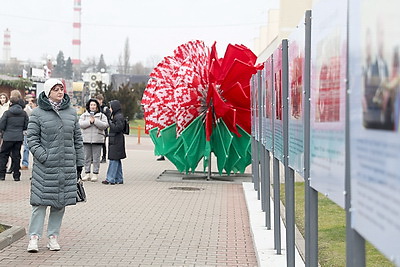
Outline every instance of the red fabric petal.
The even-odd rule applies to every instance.
[[[238,82],[233,85],[233,86],[228,89],[227,89],[222,92],[222,96],[225,100],[233,105],[233,106],[238,107],[249,108],[250,106],[250,99],[246,93],[246,91],[244,90],[239,82]]]
[[[252,75],[256,73],[256,69],[252,66],[248,64],[238,60],[234,60],[229,69],[227,70],[223,80],[221,83],[221,90],[223,90],[231,88],[235,83],[239,83],[245,86],[249,85],[250,81]]]
[[[150,74],[150,79],[143,95],[142,101],[146,122],[146,132],[155,127],[159,127],[160,130],[176,122],[178,135],[199,115],[205,116],[206,137],[209,141],[215,120],[223,119],[229,130],[238,135],[237,124],[250,133],[250,77],[264,65],[255,65],[257,57],[245,45],[228,45],[223,58],[218,58],[215,42],[209,50],[202,41],[195,40],[177,47],[174,51],[174,55],[165,57]]]
[[[229,44],[227,47],[222,63],[222,68],[223,72],[225,72],[229,69],[230,69],[235,60],[237,60],[241,61],[246,64],[253,66],[254,66],[255,62],[256,62],[257,58],[248,48],[242,45],[235,45]]]

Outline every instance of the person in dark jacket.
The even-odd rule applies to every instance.
[[[20,169],[21,153],[20,153],[23,140],[24,140],[24,136],[23,132],[26,131],[29,119],[27,114],[24,110],[24,102],[22,98],[21,93],[17,90],[13,90],[10,94],[10,105],[9,110],[5,111],[0,121],[0,130],[3,131],[3,142],[0,148],[0,180],[5,180],[6,170],[6,165],[10,154],[12,162],[11,164],[14,181],[20,181],[20,175],[21,177]]]
[[[123,131],[125,127],[125,119],[123,114],[121,110],[121,105],[118,100],[114,100],[110,102],[110,107],[111,115],[109,118],[109,132],[108,155],[109,163],[107,173],[107,178],[101,183],[105,184],[109,184],[113,185],[118,184],[123,184],[123,179],[122,164],[121,159],[126,158],[125,145],[125,140],[124,136]]]
[[[44,84],[44,91],[38,95],[38,107],[33,110],[29,120],[27,133],[28,145],[33,157],[30,203],[32,207],[32,212],[28,232],[30,239],[27,252],[38,252],[38,241],[42,236],[47,207],[51,207],[48,219],[47,233],[48,241],[47,247],[52,251],[61,250],[57,240],[60,233],[60,229],[66,206],[76,205],[77,189],[77,179],[81,174],[84,163],[83,140],[76,111],[70,104],[69,95],[64,93],[64,87],[61,81],[57,79],[48,79]]]
[[[100,110],[103,114],[107,116],[107,118],[110,117],[111,113],[110,109],[108,108],[106,104],[104,104],[104,98],[102,94],[99,94],[95,96],[100,105]],[[101,163],[106,163],[107,152],[106,143],[104,143],[102,147],[102,156]],[[108,133],[108,129],[107,127],[104,131],[105,132],[105,136],[107,139]]]

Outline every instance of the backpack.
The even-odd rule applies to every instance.
[[[123,131],[124,134],[129,135],[130,131],[129,121],[128,118],[125,118],[125,125]]]

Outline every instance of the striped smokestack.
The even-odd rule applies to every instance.
[[[81,0],[74,0],[74,11],[73,32],[73,38],[72,42],[73,48],[73,56],[72,63],[75,65],[79,65],[81,62],[80,55],[81,35]]]
[[[9,29],[7,28],[4,32],[3,50],[3,58],[4,62],[8,62],[10,60],[11,56],[11,43],[10,38],[11,40],[11,35]]]

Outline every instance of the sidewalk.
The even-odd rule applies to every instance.
[[[249,223],[249,212],[246,205],[246,199],[242,182],[210,181],[199,180],[191,181],[164,181],[156,178],[166,170],[176,170],[169,161],[157,161],[153,153],[153,145],[149,138],[141,138],[141,144],[137,144],[137,138],[131,136],[126,138],[128,158],[123,160],[124,178],[124,185],[104,185],[99,182],[85,182],[88,199],[88,203],[81,203],[67,208],[63,222],[60,239],[61,251],[55,252],[48,251],[45,246],[47,237],[40,241],[38,253],[26,253],[27,238],[23,237],[0,251],[0,266],[257,266],[257,248],[253,245],[251,225]],[[6,175],[6,181],[0,182],[0,223],[21,226],[27,229],[29,221],[31,208],[29,204],[29,183],[30,171],[22,171],[22,182],[13,182],[11,175]],[[101,164],[100,179],[104,179],[108,164]],[[264,266],[286,266],[274,265],[269,264]]]

